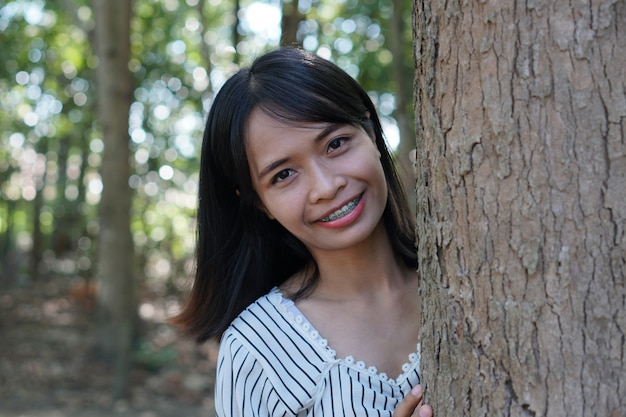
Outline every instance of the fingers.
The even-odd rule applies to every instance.
[[[416,385],[405,397],[396,408],[394,412],[393,417],[410,417],[414,412],[420,403],[422,398],[422,390],[421,385]],[[430,415],[427,414],[423,415],[421,414],[424,407],[419,407],[421,408],[418,415],[420,417],[432,417],[432,409],[428,406],[430,410]]]
[[[433,411],[431,406],[427,404],[426,404],[419,407],[418,416],[419,417],[433,417]]]

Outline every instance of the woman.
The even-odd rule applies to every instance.
[[[321,415],[359,415],[432,416],[432,408],[421,403],[418,336],[420,307],[417,292],[415,240],[412,218],[372,101],[362,87],[336,65],[302,50],[285,48],[265,54],[227,81],[216,97],[208,117],[203,141],[199,191],[197,269],[189,302],[175,321],[198,342],[221,336],[216,385],[216,408],[218,416]]]

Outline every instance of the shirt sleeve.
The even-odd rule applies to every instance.
[[[228,330],[222,337],[218,358],[215,387],[215,408],[217,417],[252,417],[285,416],[290,414],[276,392],[261,363],[255,356],[241,341],[235,332]]]

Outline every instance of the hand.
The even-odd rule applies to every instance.
[[[433,411],[431,406],[422,402],[422,390],[421,385],[416,385],[406,396],[397,407],[394,412],[393,417],[433,417]]]

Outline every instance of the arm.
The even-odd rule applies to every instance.
[[[421,385],[416,385],[404,399],[403,399],[394,412],[393,417],[433,417],[433,411],[431,405],[423,404],[422,399],[422,390]]]

